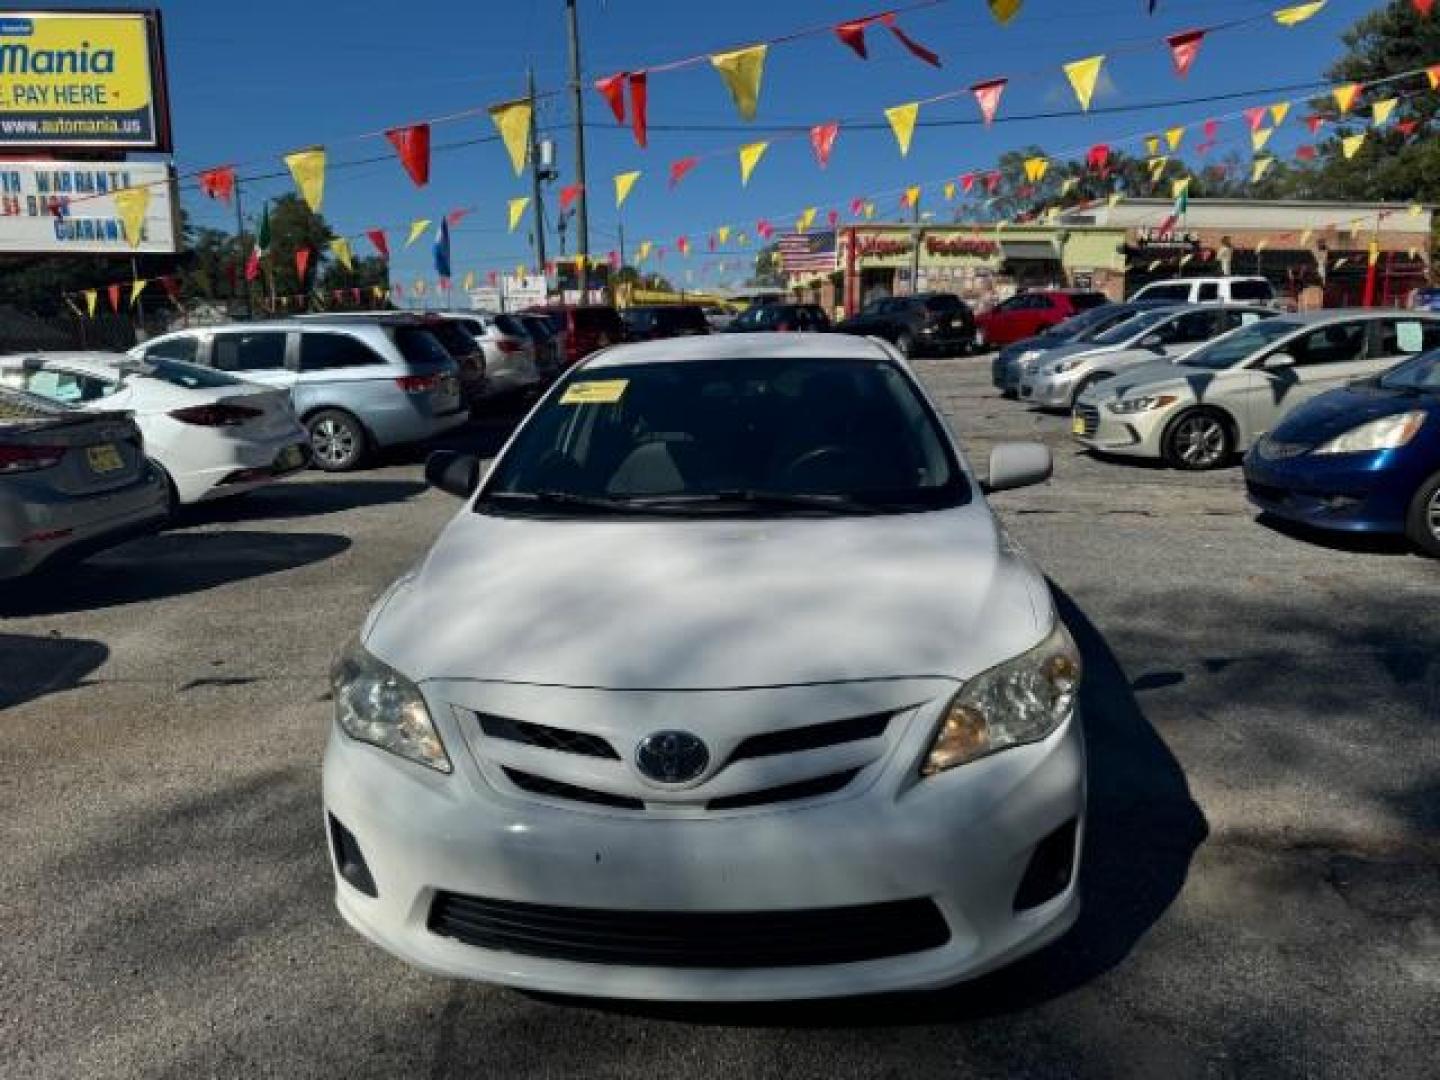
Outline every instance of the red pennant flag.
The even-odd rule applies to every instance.
[[[1092,171],[1104,172],[1108,164],[1110,153],[1110,147],[1106,144],[1096,144],[1090,148],[1087,154],[1087,165]]]
[[[707,239],[707,250],[713,253],[717,248],[717,241],[716,237],[712,232]]]
[[[1244,115],[1248,122],[1252,132],[1260,129],[1263,124],[1268,111],[1267,106],[1258,106],[1244,110]]]
[[[1428,17],[1431,13],[1434,4],[1434,0],[1412,0],[1414,7],[1421,17]]]
[[[974,84],[971,88],[986,124],[992,123],[997,113],[1003,92],[1007,84],[1007,79],[1002,78]]]
[[[972,192],[976,178],[974,173],[965,173],[960,178],[962,189],[967,194]]]
[[[604,97],[616,119],[617,123],[623,124],[626,118],[625,99],[625,84],[627,73],[622,72],[593,82],[594,88]]]
[[[1325,117],[1316,114],[1312,114],[1305,117],[1305,122],[1311,134],[1316,135],[1325,122]]]
[[[810,131],[810,141],[817,160],[822,169],[827,166],[839,128],[838,123],[830,122],[812,127]]]
[[[1218,120],[1210,119],[1205,121],[1203,125],[1204,139],[1208,142],[1214,142],[1218,130],[1219,124]]]
[[[118,284],[113,284],[108,287],[107,291],[110,303],[113,311],[118,315],[120,308],[120,302],[121,286]]]
[[[224,166],[201,172],[199,176],[200,187],[203,194],[212,199],[218,199],[229,205],[234,192],[235,182],[235,170],[233,166]]]
[[[893,13],[887,13],[881,16],[880,20],[912,55],[936,68],[941,66],[940,57],[936,53],[922,45],[907,35],[899,26]]]
[[[577,183],[562,188],[560,195],[560,203],[562,211],[568,209],[578,198],[583,189],[581,185]]]
[[[446,222],[453,227],[457,225],[471,212],[471,208],[462,208],[451,211],[446,217]]]
[[[669,186],[673,188],[691,171],[698,165],[699,161],[697,157],[692,156],[677,160],[671,164],[669,172]]]
[[[827,220],[832,229],[838,225],[840,215],[839,215],[838,211],[831,209],[827,214]]]
[[[556,273],[556,262],[552,258],[551,260],[547,260],[544,266],[545,273],[549,276],[554,276]]]
[[[1418,122],[1414,119],[1404,119],[1406,120],[1397,121],[1395,127],[1407,138],[1413,134],[1418,128]]]
[[[492,270],[487,272],[487,284],[494,288],[498,283],[498,271]]]
[[[1182,78],[1186,76],[1197,55],[1206,33],[1204,30],[1189,30],[1172,35],[1166,38],[1172,57],[1177,76]]]
[[[1301,145],[1296,150],[1296,157],[1302,160],[1309,161],[1316,159],[1316,148],[1311,145]]]
[[[689,250],[689,244],[688,237],[684,236],[677,237],[675,246],[682,256],[688,256]]]
[[[308,269],[311,257],[311,249],[307,247],[300,247],[295,252],[295,264],[298,278],[303,289],[306,279],[306,273]]]
[[[390,252],[386,235],[384,231],[380,229],[372,229],[365,232],[367,237],[383,259],[390,260]]]
[[[428,183],[430,163],[430,127],[428,123],[386,130],[385,134],[395,150],[404,169],[416,186],[423,187]]]
[[[1000,172],[995,171],[985,174],[984,181],[988,192],[993,194],[998,190],[1002,177]]]
[[[868,54],[865,39],[865,27],[875,20],[873,16],[839,24],[834,27],[834,31],[841,42],[849,47],[862,59],[868,59]]]
[[[641,148],[646,148],[648,139],[648,75],[643,71],[628,74],[632,128],[636,141]]]

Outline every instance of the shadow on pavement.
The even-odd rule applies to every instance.
[[[71,689],[82,684],[86,677],[103,665],[109,655],[109,648],[98,641],[60,637],[0,634],[0,712],[48,694]]]
[[[60,567],[9,585],[0,600],[0,616],[44,615],[98,609],[203,591],[214,587],[312,564],[332,557],[348,549],[352,541],[343,536],[319,533],[226,532],[170,532],[135,540],[76,565]]]
[[[532,996],[558,1004],[582,1005],[605,1011],[709,1025],[818,1028],[898,1027],[952,1023],[1032,1009],[1083,986],[1121,963],[1176,899],[1186,880],[1192,858],[1208,834],[1206,819],[1193,799],[1179,763],[1142,713],[1127,677],[1102,635],[1070,598],[1052,584],[1060,613],[1083,653],[1086,674],[1082,697],[1088,765],[1088,812],[1081,882],[1083,905],[1079,921],[1069,934],[1053,945],[998,972],[944,991],[831,1001],[732,1006],[670,1005]]]
[[[404,502],[424,492],[425,484],[415,481],[351,478],[329,478],[325,479],[282,481],[238,497],[217,500],[183,508],[174,523],[181,527],[202,523],[235,522],[311,517],[371,506]]]
[[[1389,534],[1354,533],[1314,529],[1262,512],[1256,519],[1257,523],[1273,532],[1299,542],[1340,552],[1397,556],[1417,554],[1405,536]]]
[[[514,408],[496,406],[494,411],[482,413],[464,426],[421,444],[390,448],[380,455],[381,464],[422,464],[433,450],[452,450],[472,454],[484,459],[493,458],[503,446],[525,415],[528,407]]]

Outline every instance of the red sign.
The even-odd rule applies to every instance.
[[[999,246],[993,241],[975,238],[947,238],[929,235],[926,239],[926,250],[929,254],[955,256],[993,257],[999,253]]]

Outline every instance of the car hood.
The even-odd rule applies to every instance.
[[[1125,396],[1133,390],[1142,390],[1147,393],[1192,388],[1196,379],[1211,382],[1218,373],[1207,369],[1189,368],[1168,360],[1159,360],[1127,369],[1102,384],[1107,397]]]
[[[1321,443],[1368,422],[1415,409],[1424,409],[1433,415],[1440,414],[1440,397],[1416,395],[1382,389],[1377,386],[1370,385],[1337,389],[1321,395],[1301,406],[1275,429],[1272,436],[1279,441],[1310,445]]]
[[[736,519],[556,520],[461,513],[444,531],[425,559],[378,602],[362,636],[369,651],[413,679],[470,679],[616,689],[715,689],[932,675],[965,678],[1030,648],[1048,632],[1053,616],[1045,581],[1000,531],[983,501],[952,510],[902,515]]]

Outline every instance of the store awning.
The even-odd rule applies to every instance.
[[[1049,241],[1002,240],[1001,249],[1004,258],[1011,259],[1060,261],[1060,257],[1055,248]]]

